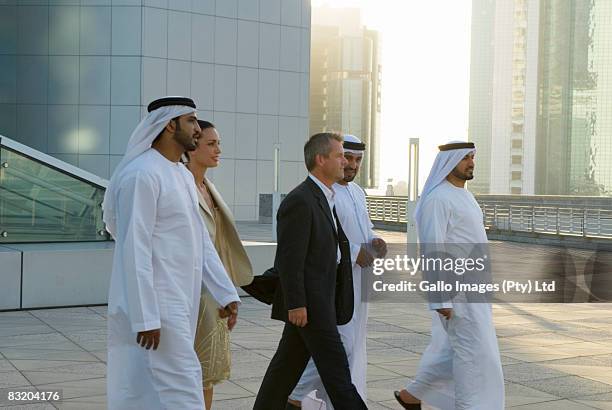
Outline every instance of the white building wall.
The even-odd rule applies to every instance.
[[[490,187],[490,194],[507,194],[510,190],[509,184],[510,178],[510,160],[512,121],[512,77],[513,37],[513,20],[514,0],[497,0],[496,5],[494,35],[494,60],[493,81],[491,150]]]

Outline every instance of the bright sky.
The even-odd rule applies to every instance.
[[[382,147],[380,168],[381,174],[380,187],[385,187],[387,178],[393,178],[394,182],[407,179],[407,155],[409,138],[420,137],[420,187],[422,187],[437,151],[437,145],[451,140],[467,139],[469,98],[471,0],[312,0],[313,7],[327,5],[333,7],[361,7],[363,24],[380,32],[382,36],[382,106],[381,121]]]

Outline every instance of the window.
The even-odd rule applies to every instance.
[[[522,140],[512,140],[512,148],[515,149],[521,149],[522,147]]]
[[[512,187],[511,190],[511,194],[516,195],[520,195],[521,193],[521,188],[517,187]]]
[[[520,171],[512,171],[511,176],[512,181],[514,181],[521,180],[522,176],[522,172]]]
[[[512,164],[515,165],[519,164],[518,165],[522,164],[522,156],[516,155],[512,155]]]

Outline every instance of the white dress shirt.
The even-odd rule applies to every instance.
[[[317,185],[323,192],[327,200],[331,214],[332,212],[331,218],[333,222],[336,232],[338,231],[336,219],[333,214],[333,210],[335,207],[335,200],[334,202],[335,193],[333,189],[328,187],[317,178],[310,173],[308,175]],[[340,250],[338,245],[337,258],[337,263],[340,263],[341,255]]]

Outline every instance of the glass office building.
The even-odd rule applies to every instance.
[[[474,0],[472,12],[472,29],[469,138],[477,144],[477,170],[474,181],[469,184],[469,189],[479,194],[533,194],[536,124],[538,28],[539,1],[513,0]]]
[[[313,19],[312,56],[310,100],[310,130],[312,134],[324,131],[340,131],[358,136],[367,146],[359,173],[355,181],[364,188],[378,187],[379,179],[380,118],[381,106],[381,80],[380,41],[378,32],[367,29],[361,24],[360,10],[322,7],[314,10]]]
[[[537,192],[544,194],[612,195],[612,28],[609,23],[612,18],[612,1],[575,1],[543,0],[541,6],[543,13],[540,64],[538,135],[538,158],[542,160],[537,166],[536,180]]]
[[[469,105],[469,139],[474,142],[478,150],[476,160],[477,171],[474,180],[470,181],[469,190],[475,193],[488,193],[490,188],[491,146],[492,114],[491,106],[493,95],[493,70],[494,52],[493,48],[495,0],[473,0],[472,5],[471,34],[471,51]]]
[[[497,194],[610,195],[612,190],[612,29],[608,23],[612,18],[612,0],[476,0],[473,7],[471,88],[470,103],[470,138],[483,148],[478,156],[480,167],[479,174],[471,186],[476,192]]]
[[[238,220],[257,220],[259,194],[272,192],[274,146],[280,145],[280,190],[287,193],[305,176],[302,147],[308,136],[310,47],[310,0],[10,0],[0,2],[0,134],[34,149],[106,179],[120,160],[131,132],[144,115],[149,102],[163,95],[187,95],[193,97],[200,111],[199,117],[214,122],[221,134],[223,151],[221,166],[209,173]]]

